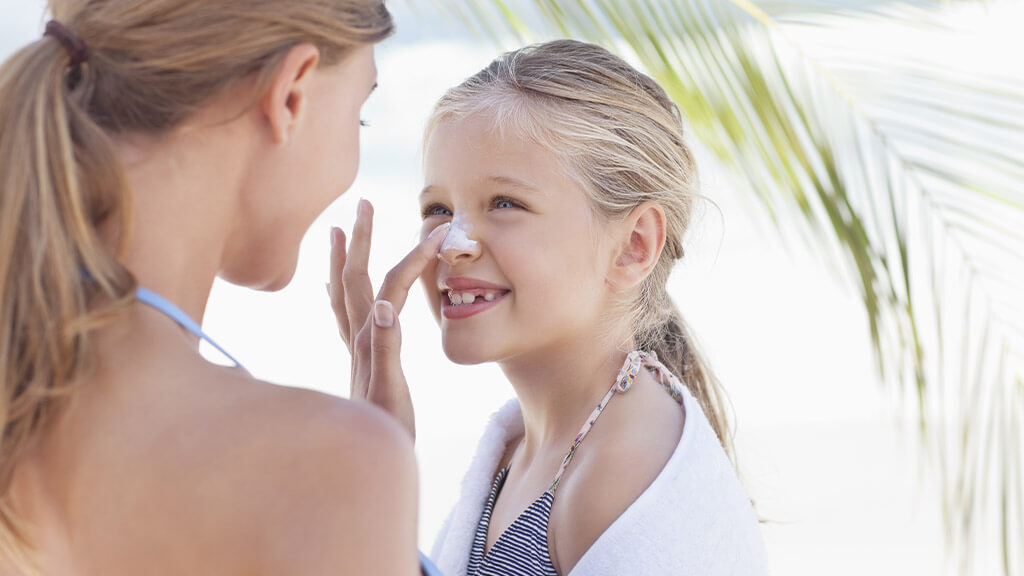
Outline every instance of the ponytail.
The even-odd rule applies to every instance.
[[[135,280],[102,243],[96,228],[117,213],[123,249],[130,211],[124,174],[111,140],[82,109],[89,93],[88,66],[69,68],[69,54],[55,38],[44,38],[21,50],[0,67],[0,297],[0,556],[23,570],[29,570],[26,538],[8,497],[14,470],[26,447],[72,389],[87,357],[89,332],[114,317],[130,303]]]

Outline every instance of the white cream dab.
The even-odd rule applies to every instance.
[[[472,228],[471,224],[459,214],[452,220],[451,225],[441,246],[441,251],[451,250],[458,251],[472,251],[476,249],[478,244],[476,241],[469,239],[468,235]]]

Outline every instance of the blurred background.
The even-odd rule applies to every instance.
[[[415,244],[419,227],[420,141],[424,122],[436,98],[505,50],[530,41],[566,36],[603,43],[658,79],[682,107],[699,161],[706,200],[688,235],[688,256],[671,279],[671,290],[725,385],[733,409],[740,476],[757,506],[773,571],[778,575],[942,574],[1024,574],[1022,442],[1024,330],[1024,100],[1024,4],[1013,1],[950,1],[542,0],[393,0],[398,34],[377,48],[380,87],[365,106],[361,173],[353,187],[315,222],[303,244],[298,272],[288,289],[268,295],[217,283],[203,321],[204,328],[261,379],[347,396],[348,360],[325,295],[331,225],[351,229],[359,197],[373,201],[377,214],[371,272],[377,280]],[[513,395],[495,366],[454,366],[445,359],[423,296],[417,288],[403,313],[404,363],[416,406],[421,477],[421,546],[429,551],[489,415]],[[46,19],[42,0],[0,0],[0,59],[39,37]]]

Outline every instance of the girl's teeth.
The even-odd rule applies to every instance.
[[[487,292],[479,296],[471,293],[460,293],[453,291],[449,291],[448,294],[449,299],[453,305],[464,305],[473,304],[479,298],[489,302],[495,300],[497,296],[494,292]]]

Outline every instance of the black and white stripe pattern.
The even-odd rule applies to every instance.
[[[530,505],[500,536],[489,551],[484,555],[490,520],[496,499],[504,484],[510,468],[506,467],[500,471],[496,478],[476,531],[467,572],[467,576],[558,576],[550,557],[547,538],[549,521],[554,495],[549,489]]]

